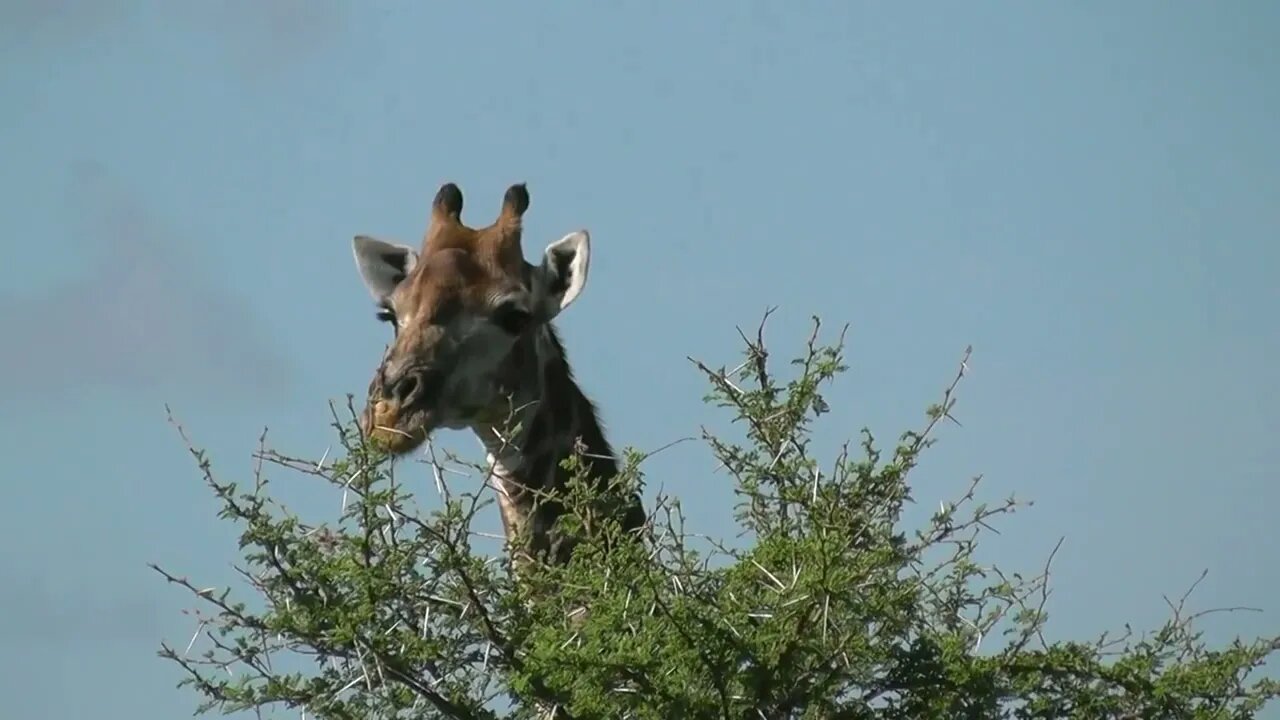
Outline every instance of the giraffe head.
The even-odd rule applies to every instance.
[[[430,223],[420,250],[363,236],[354,238],[354,254],[361,277],[379,306],[378,317],[392,325],[394,335],[369,385],[367,402],[359,423],[366,436],[396,456],[419,447],[435,429],[477,427],[510,414],[512,392],[530,372],[537,372],[532,350],[538,330],[576,299],[588,279],[589,237],[585,230],[575,231],[548,245],[536,265],[525,261],[521,245],[522,217],[530,202],[524,184],[512,185],[506,192],[497,219],[487,227],[473,229],[461,223],[463,196],[456,184],[443,184],[433,201]]]

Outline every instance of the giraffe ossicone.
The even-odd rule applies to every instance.
[[[552,321],[579,297],[587,281],[590,258],[590,234],[585,230],[574,231],[547,245],[537,263],[526,262],[521,245],[522,219],[529,206],[529,195],[523,183],[507,189],[495,221],[476,229],[462,223],[463,194],[456,184],[446,182],[436,194],[427,231],[419,249],[363,235],[354,237],[353,247],[358,273],[379,307],[378,317],[392,326],[394,335],[371,379],[359,426],[371,441],[397,456],[414,451],[437,429],[472,429],[489,453],[503,524],[508,539],[527,529],[531,552],[554,562],[566,562],[576,539],[555,537],[554,523],[565,507],[554,498],[570,479],[560,463],[580,447],[589,478],[601,486],[617,476],[617,463],[592,403],[577,385]],[[625,531],[638,530],[646,520],[638,499],[634,497],[617,518]]]

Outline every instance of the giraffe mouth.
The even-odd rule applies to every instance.
[[[450,403],[447,398],[436,396],[434,402],[401,404],[390,398],[371,399],[361,414],[359,422],[361,431],[370,443],[395,456],[405,455],[423,445],[432,434],[438,429],[461,430],[475,427],[477,423],[494,424],[499,414],[489,403]],[[504,417],[510,413],[506,403],[501,403],[503,409],[508,410]]]
[[[396,456],[402,455],[412,451],[424,443],[438,424],[435,414],[423,408],[404,408],[385,400],[379,400],[368,406],[362,414],[360,421],[361,431],[372,444]]]

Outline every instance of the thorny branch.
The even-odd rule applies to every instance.
[[[980,474],[917,529],[901,529],[901,509],[911,500],[907,477],[945,419],[954,422],[958,387],[968,371],[972,347],[919,430],[906,432],[884,464],[870,432],[863,430],[864,458],[854,458],[846,441],[829,464],[811,458],[810,426],[827,408],[822,393],[842,367],[845,327],[832,347],[821,345],[817,318],[788,379],[771,366],[764,338],[770,307],[752,335],[738,328],[746,359],[730,371],[690,359],[711,385],[712,399],[745,423],[746,441],[737,445],[702,428],[702,436],[749,509],[736,514],[757,541],[741,548],[687,530],[680,503],[660,492],[651,506],[644,545],[530,573],[531,586],[510,582],[511,558],[476,558],[470,525],[494,480],[492,467],[457,462],[486,477],[477,493],[456,493],[432,445],[426,451],[442,510],[426,514],[409,506],[409,495],[356,431],[330,407],[348,458],[326,450],[319,463],[272,451],[259,436],[251,493],[215,481],[207,461],[178,430],[228,515],[248,526],[241,542],[257,550],[238,574],[268,602],[266,611],[252,614],[223,591],[200,587],[153,564],[152,569],[212,607],[183,653],[164,643],[161,654],[181,667],[201,695],[224,708],[282,704],[333,718],[416,716],[431,708],[446,718],[498,717],[488,703],[504,694],[545,717],[636,717],[963,717],[985,708],[1050,708],[1037,717],[1080,715],[1085,707],[1115,717],[1172,716],[1170,708],[1237,709],[1280,690],[1244,681],[1277,643],[1238,644],[1212,662],[1190,623],[1210,611],[1187,612],[1186,597],[1168,602],[1174,618],[1152,636],[1132,645],[1130,631],[1083,648],[1050,643],[1044,635],[1051,568],[1063,542],[1060,538],[1037,576],[1029,578],[975,561],[978,539],[1018,505],[1012,498],[990,507],[977,501]],[[263,465],[295,471],[341,489],[343,515],[335,530],[270,514]],[[283,651],[318,664],[314,675],[287,675],[272,655]],[[1209,669],[1180,691],[1173,667]],[[506,442],[519,431],[514,408],[499,439]],[[200,636],[212,649],[200,658],[189,654]],[[587,522],[590,503],[567,512]],[[703,540],[710,552],[694,551],[692,539]],[[637,465],[664,448],[628,460]],[[1107,665],[1112,655],[1131,665]]]

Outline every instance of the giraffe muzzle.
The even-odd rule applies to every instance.
[[[424,410],[412,410],[406,411],[393,400],[377,400],[368,405],[362,414],[360,421],[361,429],[367,439],[377,446],[393,454],[398,455],[409,452],[421,445],[433,429],[432,414]]]
[[[425,368],[409,368],[394,379],[383,382],[370,398],[360,420],[362,432],[375,444],[394,454],[403,454],[411,451],[423,443],[438,423],[438,412],[434,409],[444,377],[440,372]]]

